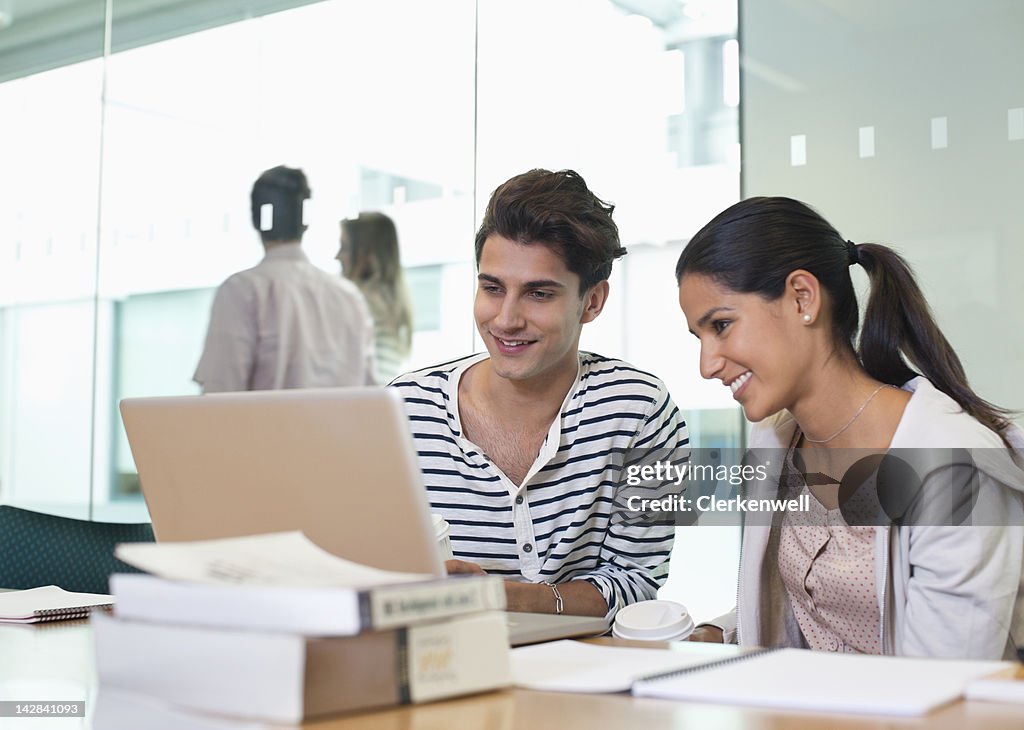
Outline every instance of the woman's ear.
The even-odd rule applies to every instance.
[[[822,300],[822,293],[819,280],[810,272],[802,269],[798,269],[790,273],[786,280],[785,298],[789,309],[795,316],[799,317],[802,324],[810,325],[817,321],[821,314]]]

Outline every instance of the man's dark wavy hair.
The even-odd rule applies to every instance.
[[[609,278],[614,260],[627,253],[620,243],[618,229],[612,218],[614,206],[601,200],[590,191],[582,177],[572,169],[555,172],[542,169],[535,169],[516,176],[499,186],[491,196],[475,240],[475,257],[479,264],[486,239],[493,234],[527,245],[537,243],[550,247],[565,261],[567,268],[580,277],[580,295],[599,282]]]

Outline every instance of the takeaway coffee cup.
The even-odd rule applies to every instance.
[[[431,515],[436,537],[439,543],[442,560],[448,560],[453,558],[453,552],[450,537],[450,526],[440,514],[433,514]]]
[[[627,639],[657,641],[684,640],[693,630],[695,625],[685,606],[676,602],[667,600],[647,600],[627,606],[618,611],[614,620],[612,632],[615,637]]]

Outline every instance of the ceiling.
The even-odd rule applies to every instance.
[[[104,31],[107,0],[0,0],[0,82],[101,56],[104,49]],[[111,53],[317,1],[313,0],[111,0],[112,9]],[[672,47],[689,39],[722,35],[733,38],[736,31],[737,0],[610,0],[624,11],[645,17],[666,32],[666,47]]]
[[[106,0],[0,0],[0,82],[10,79],[101,56],[104,49]],[[268,13],[310,3],[315,0],[112,0],[111,52],[115,52]]]

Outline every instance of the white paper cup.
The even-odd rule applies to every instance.
[[[662,600],[648,600],[629,605],[618,611],[614,620],[612,632],[614,636],[625,639],[655,641],[671,641],[685,639],[693,630],[695,625],[685,606],[674,601]]]
[[[439,544],[442,560],[448,560],[453,558],[453,553],[450,536],[450,526],[440,514],[433,514],[431,515],[436,537]]]

